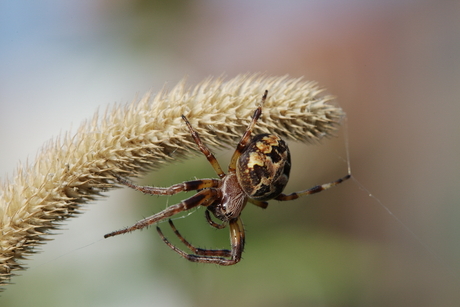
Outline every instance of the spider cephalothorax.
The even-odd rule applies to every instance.
[[[186,191],[198,191],[196,194],[158,213],[146,218],[127,228],[106,234],[105,238],[129,232],[146,227],[181,212],[199,206],[206,206],[205,216],[210,226],[221,229],[229,225],[230,231],[231,249],[204,249],[193,247],[179,232],[170,218],[169,223],[175,233],[184,245],[191,250],[193,254],[188,254],[169,242],[157,225],[157,230],[160,236],[167,245],[186,259],[196,262],[213,263],[221,265],[231,265],[240,261],[244,246],[245,236],[244,230],[240,215],[248,201],[262,208],[266,208],[270,199],[282,201],[292,200],[302,196],[319,192],[336,185],[350,178],[349,174],[337,180],[305,190],[287,195],[282,193],[288,181],[291,165],[290,154],[287,144],[278,136],[270,134],[259,134],[251,137],[252,130],[262,113],[262,106],[267,98],[267,91],[264,92],[261,104],[256,110],[231,159],[227,173],[224,173],[215,157],[202,141],[185,116],[182,116],[193,138],[200,150],[206,157],[218,175],[220,179],[205,179],[188,181],[165,188],[146,186],[138,186],[121,177],[115,176],[118,182],[132,188],[147,194],[158,195],[171,195]],[[210,217],[211,212],[222,223],[217,223]]]

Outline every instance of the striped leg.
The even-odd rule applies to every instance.
[[[244,246],[245,234],[241,219],[239,218],[232,220],[229,224],[230,230],[231,250],[223,249],[206,249],[196,248],[185,239],[179,232],[171,220],[169,220],[169,223],[175,233],[181,241],[183,243],[193,252],[189,254],[181,250],[169,242],[163,234],[160,228],[157,225],[157,231],[164,242],[173,250],[183,257],[192,262],[209,263],[213,263],[225,266],[236,264],[240,261]]]
[[[106,238],[129,232],[146,227],[152,224],[179,213],[183,211],[189,210],[195,207],[200,206],[207,206],[212,204],[215,200],[219,198],[221,193],[218,189],[213,188],[209,188],[201,191],[187,199],[180,202],[180,203],[173,205],[158,213],[146,218],[139,221],[135,224],[133,226],[106,234],[103,238]]]
[[[229,172],[235,172],[236,168],[236,164],[238,159],[241,155],[250,141],[252,132],[258,120],[262,114],[262,105],[265,103],[268,93],[266,89],[262,98],[261,103],[257,109],[255,110],[251,121],[246,129],[246,130],[239,142],[235,151],[230,161],[228,169]]]
[[[129,187],[133,189],[141,192],[145,194],[156,195],[173,195],[182,192],[197,190],[209,188],[218,188],[221,182],[220,180],[216,179],[206,179],[194,180],[181,183],[173,185],[169,187],[163,187],[141,186],[137,185],[119,176],[115,176],[118,182]]]
[[[187,116],[182,115],[182,118],[185,122],[195,142],[198,146],[201,152],[205,155],[207,159],[210,163],[219,177],[219,178],[223,178],[225,175],[219,163],[213,154],[209,149],[201,140],[198,134],[191,125],[186,117]]]
[[[305,195],[315,194],[328,189],[341,183],[346,180],[350,178],[352,176],[349,174],[337,180],[324,184],[315,186],[309,189],[297,192],[292,193],[287,195],[285,194],[280,194],[279,196],[275,197],[276,200],[283,201],[293,200]]]

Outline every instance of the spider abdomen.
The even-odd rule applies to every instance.
[[[239,158],[236,167],[237,176],[241,187],[250,198],[263,201],[271,199],[282,193],[288,181],[291,166],[290,153],[287,145],[280,137],[270,134],[259,134],[253,137]]]

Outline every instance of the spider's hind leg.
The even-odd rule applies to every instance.
[[[250,141],[252,132],[257,122],[262,114],[262,107],[266,100],[268,95],[267,89],[262,97],[261,102],[254,112],[251,121],[246,129],[246,130],[239,142],[235,151],[231,159],[229,167],[229,172],[235,171],[237,161],[240,156],[243,152]]]
[[[280,194],[279,196],[275,197],[276,200],[283,201],[287,201],[296,199],[302,196],[318,193],[322,191],[326,190],[339,184],[350,178],[351,178],[351,174],[349,174],[345,176],[334,181],[320,185],[315,186],[309,189],[297,192],[292,193],[287,195],[285,194]]]
[[[268,202],[264,201],[261,201],[249,198],[248,201],[253,204],[263,209],[266,209],[268,206]]]
[[[182,118],[185,122],[195,142],[198,146],[200,150],[206,157],[209,162],[219,177],[220,178],[224,178],[225,174],[220,165],[218,161],[215,157],[214,155],[209,149],[202,141],[199,136],[199,135],[192,126],[188,120],[186,116],[182,115]]]

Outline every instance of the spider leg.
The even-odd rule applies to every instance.
[[[263,209],[266,209],[268,206],[268,202],[264,201],[261,201],[249,198],[248,201],[257,206]]]
[[[245,237],[243,225],[241,219],[237,218],[229,222],[230,230],[231,250],[221,249],[223,250],[212,250],[196,248],[183,238],[181,234],[177,230],[171,221],[170,224],[178,238],[195,254],[189,254],[181,250],[169,242],[157,226],[157,230],[160,236],[169,247],[180,255],[190,261],[202,263],[213,263],[225,266],[236,264],[240,261],[244,246]]]
[[[278,196],[273,199],[275,199],[280,201],[284,201],[293,200],[305,195],[308,195],[317,193],[328,189],[337,185],[350,178],[352,176],[349,174],[347,175],[334,181],[324,184],[315,186],[309,189],[297,192],[292,193],[287,195],[285,194],[281,194]]]
[[[182,115],[182,118],[185,122],[195,142],[198,146],[200,150],[206,157],[220,178],[223,178],[225,175],[219,163],[213,154],[209,149],[201,140],[198,134],[191,125],[186,116]]]
[[[260,117],[262,113],[262,106],[266,100],[268,93],[266,89],[262,98],[261,103],[258,107],[254,112],[252,119],[247,128],[245,132],[240,140],[234,153],[231,159],[229,166],[229,172],[234,171],[235,171],[236,167],[236,164],[239,157],[246,147],[249,142],[250,142],[252,130],[253,130],[257,121]]]
[[[227,226],[227,222],[225,221],[220,224],[213,221],[210,215],[209,210],[206,210],[205,212],[206,218],[209,224],[213,227],[218,229],[222,229],[226,227]]]
[[[119,176],[115,175],[118,182],[129,187],[133,189],[141,192],[145,194],[156,195],[173,195],[182,192],[205,189],[208,188],[217,188],[220,184],[220,180],[216,179],[204,179],[188,181],[170,186],[171,187],[161,187],[143,186],[137,185]]]
[[[216,199],[220,197],[220,191],[214,188],[210,188],[201,191],[191,197],[184,200],[177,204],[171,206],[160,212],[139,221],[130,227],[109,233],[103,236],[106,238],[129,232],[146,227],[152,224],[174,215],[183,211],[185,211],[201,205],[202,206],[207,206],[213,203]]]
[[[169,223],[171,227],[176,235],[184,245],[186,245],[193,253],[197,255],[201,255],[225,257],[231,257],[231,251],[226,249],[209,250],[195,247],[186,240],[180,233],[175,226],[171,219],[169,219]],[[178,248],[171,244],[165,237],[161,231],[161,230],[157,225],[157,230],[160,236],[167,245],[171,248],[177,252]]]

